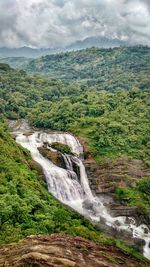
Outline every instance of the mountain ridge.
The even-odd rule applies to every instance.
[[[93,37],[89,37],[82,40],[78,40],[65,47],[61,48],[62,47],[50,48],[33,48],[26,46],[18,48],[13,48],[1,47],[0,50],[0,58],[15,57],[16,57],[37,58],[43,56],[50,55],[48,54],[53,54],[61,52],[73,51],[74,50],[79,50],[87,48],[95,47],[102,48],[110,48],[122,46],[128,46],[129,44],[128,42],[117,39],[118,38],[110,39],[105,37],[101,37],[91,36]]]

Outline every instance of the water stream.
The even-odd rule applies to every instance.
[[[73,135],[66,133],[57,133],[59,132],[46,133],[39,131],[35,131],[30,134],[25,134],[25,132],[29,132],[29,127],[27,123],[23,122],[23,123],[15,128],[12,124],[16,137],[16,142],[18,143],[31,152],[32,157],[36,162],[40,164],[43,170],[46,180],[49,192],[50,192],[59,200],[63,203],[71,207],[83,215],[92,220],[98,222],[104,219],[107,226],[117,230],[118,231],[125,231],[134,238],[139,238],[145,241],[145,244],[143,248],[143,253],[145,257],[150,259],[150,229],[144,224],[137,226],[136,222],[134,218],[130,218],[127,223],[127,218],[122,216],[118,217],[112,217],[103,203],[98,197],[94,196],[90,188],[87,176],[83,162],[83,149],[81,145],[77,139]],[[53,144],[51,143],[57,142],[68,145],[75,156],[64,154],[62,155],[66,166],[66,169],[61,168],[52,163],[51,161],[41,155],[38,148],[43,146],[44,143]],[[75,173],[73,166],[75,164],[79,170],[79,174]]]

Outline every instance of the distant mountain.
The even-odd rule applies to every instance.
[[[129,45],[128,42],[123,41],[116,38],[115,39],[111,39],[104,37],[90,37],[83,40],[79,40],[72,44],[66,47],[66,50],[78,50],[88,48],[94,47],[103,48],[111,48],[123,46],[127,46]]]
[[[0,48],[0,58],[17,57],[35,58],[36,58],[50,54],[53,54],[57,52],[59,52],[62,50],[55,48],[57,49],[34,49],[29,47],[13,48],[12,49],[10,48],[2,47],[4,48]]]
[[[134,74],[135,75],[135,79],[144,73],[147,78],[150,71],[150,47],[138,46],[131,47],[127,47],[103,48],[96,48],[94,47],[81,50],[52,54],[33,59],[33,58],[18,57],[6,58],[0,59],[0,63],[6,63],[15,68],[24,70],[30,74],[37,74],[48,75],[49,78],[60,79],[71,81],[77,80],[92,81],[92,85],[99,84],[108,79],[110,83],[110,87],[113,87],[113,83],[110,78],[115,76],[116,80],[120,80],[120,87],[124,87],[124,85],[131,75],[131,86],[132,86]],[[126,73],[126,79],[120,77]]]
[[[50,49],[52,48],[43,49],[45,48],[40,49],[36,49],[28,47],[14,48],[8,48],[4,47],[0,48],[0,58],[20,57],[31,58],[37,58],[43,56],[49,55],[61,52],[65,52],[75,50],[79,50],[87,48],[95,47],[102,48],[112,48],[122,46],[127,46],[128,44],[127,42],[119,40],[120,39],[114,38],[116,39],[111,39],[103,37],[90,37],[83,40],[79,40],[72,44],[63,48],[56,48]]]
[[[150,80],[149,82],[150,64],[150,48],[142,46],[136,46],[134,47],[119,47],[106,49],[102,48],[94,48],[94,47],[81,50],[62,53],[51,55],[44,56],[40,58],[33,59],[21,58],[9,58],[0,60],[0,62],[7,63],[11,66],[20,69],[20,68],[24,70],[30,74],[36,74],[45,75],[52,79],[59,79],[64,80],[69,82],[74,81],[81,81],[89,86],[93,86],[101,90],[108,90],[112,91],[124,89],[128,90],[137,86],[138,83],[139,88],[149,88]]]

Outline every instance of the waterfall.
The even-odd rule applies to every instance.
[[[55,143],[59,143],[64,144],[69,146],[67,147],[70,147],[73,153],[77,155],[79,157],[81,156],[82,158],[83,150],[83,149],[77,138],[76,139],[73,135],[65,133],[61,133],[61,134],[57,132],[49,134],[46,133],[43,133],[40,135],[41,141],[51,143],[49,144]]]
[[[62,156],[66,165],[66,168],[71,171],[73,171],[73,167],[72,162],[70,156],[66,154],[62,154]]]
[[[73,159],[72,159],[75,163],[76,164],[77,164],[80,170],[80,182],[81,186],[83,189],[85,193],[87,199],[89,199],[93,201],[94,199],[93,195],[89,186],[87,175],[85,169],[85,168],[82,161],[78,158],[77,157],[73,157]]]
[[[62,202],[70,206],[79,212],[83,214],[85,213],[82,204],[84,200],[89,197],[92,199],[93,197],[89,186],[87,177],[86,172],[84,166],[82,162],[78,157],[62,154],[66,165],[66,170],[57,166],[47,159],[42,156],[38,150],[39,147],[43,146],[44,143],[62,142],[62,140],[65,145],[65,139],[70,141],[66,141],[67,145],[69,143],[71,150],[79,156],[81,152],[76,148],[81,147],[74,137],[68,134],[68,138],[66,133],[64,137],[63,134],[56,134],[56,136],[53,134],[48,134],[44,133],[36,132],[28,136],[20,132],[16,137],[16,141],[31,152],[32,157],[36,162],[40,164],[43,170],[46,180],[49,192],[50,192],[58,199]],[[80,178],[73,170],[73,161],[79,168]]]
[[[145,245],[143,251],[144,256],[150,259],[150,231],[146,225],[137,226],[135,220],[132,218],[130,218],[130,222],[127,222],[126,217],[112,217],[98,197],[93,196],[88,181],[84,165],[81,159],[83,152],[82,147],[77,139],[71,134],[54,132],[52,133],[34,132],[33,134],[27,135],[23,134],[23,127],[15,131],[16,137],[16,142],[20,144],[31,152],[32,157],[36,162],[40,164],[43,170],[46,180],[49,192],[50,192],[58,199],[62,202],[66,204],[85,216],[95,221],[99,222],[103,217],[107,226],[113,228],[118,230],[116,231],[125,231],[129,234],[132,234],[133,238],[139,238],[145,241]],[[64,161],[66,165],[66,169],[61,168],[52,163],[51,161],[43,157],[38,150],[45,142],[51,144],[54,142],[58,142],[63,144],[67,144],[76,156],[62,154]],[[79,175],[74,171],[73,164],[77,166],[79,170]]]

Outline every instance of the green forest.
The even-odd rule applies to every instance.
[[[0,182],[1,206],[0,210],[1,216],[0,227],[1,243],[16,241],[27,235],[43,233],[63,232],[88,238],[100,242],[114,244],[129,252],[135,253],[133,249],[127,247],[119,241],[114,241],[98,231],[86,220],[76,213],[65,208],[48,193],[39,168],[32,160],[28,152],[16,144],[9,134],[5,119],[13,119],[26,118],[34,126],[41,128],[49,128],[55,130],[67,131],[85,139],[88,144],[88,149],[98,165],[106,159],[116,160],[120,157],[124,156],[130,159],[140,159],[146,168],[150,168],[150,126],[149,122],[150,114],[150,81],[149,77],[150,65],[150,48],[139,46],[140,47],[117,48],[105,50],[93,48],[80,51],[43,57],[39,59],[29,61],[21,65],[24,70],[14,69],[5,63],[0,63],[0,111],[1,115],[0,132],[0,167],[1,171]],[[150,214],[149,206],[150,198],[150,178],[147,174],[142,180],[134,182],[131,187],[117,188],[115,193],[118,198],[128,198],[127,205],[132,206],[139,206],[145,214]]]
[[[88,49],[45,56],[37,59],[15,58],[1,59],[1,62],[10,64],[10,66],[20,69],[24,69],[27,73],[32,74],[39,74],[47,77],[51,79],[57,79],[65,81],[76,82],[81,82],[89,87],[92,86],[99,90],[113,91],[120,90],[129,90],[134,87],[141,89],[144,89],[148,87],[150,82],[149,74],[150,66],[150,48],[145,46],[136,46],[134,47],[122,47],[106,49],[98,48],[93,47]]]

